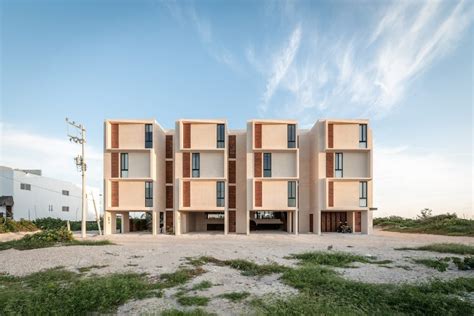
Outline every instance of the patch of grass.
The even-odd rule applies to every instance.
[[[191,269],[184,268],[179,270],[172,273],[165,273],[160,276],[160,285],[158,285],[162,288],[169,288],[184,284],[193,278],[204,273],[206,271],[198,266],[197,268]]]
[[[315,251],[298,254],[294,254],[288,257],[288,258],[300,260],[300,264],[316,264],[335,267],[349,268],[354,267],[349,264],[356,262],[382,265],[392,263],[392,260],[379,260],[377,261],[375,257],[366,257],[349,253],[343,252],[335,252]]]
[[[406,265],[396,265],[397,268],[399,268],[403,269],[407,271],[411,271],[412,269],[410,266]]]
[[[374,225],[382,227],[383,230],[399,232],[414,233],[421,233],[442,235],[463,236],[474,236],[474,220],[458,218],[456,214],[446,213],[448,214],[436,215],[438,216],[424,215],[420,216],[416,219],[409,219],[396,216],[392,216],[383,218],[375,218],[373,222]]]
[[[212,287],[214,285],[211,282],[207,281],[203,281],[201,282],[196,284],[190,289],[197,291],[199,291],[207,289]]]
[[[260,276],[272,274],[277,273],[281,273],[287,270],[287,268],[283,266],[279,265],[275,263],[260,265],[246,260],[238,259],[228,260],[224,261],[224,264],[234,269],[240,270],[242,275],[247,276]]]
[[[65,243],[64,245],[67,246],[74,246],[78,245],[83,246],[100,246],[111,245],[115,245],[114,243],[109,240],[77,240],[75,239],[70,242]]]
[[[424,265],[424,266],[432,268],[442,272],[446,271],[449,266],[449,263],[442,259],[431,259],[425,258],[423,259],[415,259],[413,260],[415,263]]]
[[[466,257],[463,259],[457,257],[453,257],[451,258],[454,264],[457,266],[458,270],[474,270],[474,257],[472,256],[468,257]]]
[[[474,246],[470,245],[461,244],[455,243],[434,243],[436,244],[431,244],[423,246],[417,247],[411,247],[395,248],[395,250],[408,250],[429,251],[441,253],[450,253],[454,254],[467,255],[469,254],[474,255]]]
[[[210,298],[202,296],[188,296],[182,295],[177,298],[178,303],[179,303],[184,306],[206,306],[208,303],[210,299]]]
[[[163,311],[160,315],[165,316],[212,316],[217,314],[209,313],[199,308],[197,309],[183,311],[176,309],[171,309]]]
[[[0,233],[17,232],[27,232],[34,231],[38,230],[38,228],[33,222],[26,220],[22,219],[18,221],[13,220],[9,219],[5,219],[2,215],[2,217],[0,217]]]
[[[89,272],[90,271],[93,269],[101,269],[109,266],[107,265],[93,265],[89,266],[83,267],[78,268],[78,271],[81,273]]]
[[[248,292],[232,292],[230,293],[226,293],[219,295],[219,297],[227,299],[234,302],[240,301],[245,299],[250,296],[250,293]]]

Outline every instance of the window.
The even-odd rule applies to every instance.
[[[221,207],[225,206],[225,188],[224,183],[223,181],[219,181],[216,183],[217,197],[217,207]]]
[[[362,207],[367,207],[367,182],[365,181],[361,181],[359,185],[359,206]]]
[[[217,124],[217,148],[224,148],[225,146],[225,128],[224,124]]]
[[[288,181],[288,207],[295,207],[296,205],[296,181]]]
[[[62,195],[69,196],[69,191],[67,190],[62,190]]]
[[[121,153],[121,172],[120,176],[123,178],[127,178],[128,176],[128,168],[129,164],[128,157],[128,153]]]
[[[335,156],[335,177],[338,178],[342,178],[343,176],[343,153],[336,153]]]
[[[49,212],[53,212],[53,205],[48,205],[48,210]]]
[[[199,178],[200,176],[200,154],[198,153],[193,153],[192,156],[192,177],[195,178]]]
[[[367,148],[367,124],[360,124],[359,127],[359,148]]]
[[[153,207],[153,183],[151,182],[145,182],[145,207]]]
[[[30,184],[22,183],[20,185],[20,189],[22,190],[26,190],[31,191],[31,186]]]
[[[69,212],[69,206],[62,206],[62,211],[65,212]]]
[[[271,153],[264,153],[264,177],[271,177]]]
[[[288,124],[288,148],[296,148],[296,125],[294,124]]]
[[[153,146],[153,125],[151,124],[145,124],[145,148],[152,148]]]

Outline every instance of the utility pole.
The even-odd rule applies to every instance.
[[[75,157],[76,166],[81,173],[82,177],[82,225],[81,234],[82,238],[86,238],[86,231],[87,211],[86,207],[87,203],[86,194],[85,182],[85,178],[87,167],[85,160],[85,151],[86,135],[86,131],[83,125],[70,120],[66,117],[66,123],[80,130],[81,136],[80,138],[76,136],[71,135],[68,133],[69,140],[72,142],[81,144],[82,150],[82,154]]]

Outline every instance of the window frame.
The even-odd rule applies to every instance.
[[[216,138],[217,144],[217,148],[225,148],[225,124],[217,124]]]
[[[368,205],[368,185],[367,181],[360,181],[359,184],[359,207],[367,207]]]
[[[153,124],[145,124],[145,148],[153,148]]]
[[[153,207],[153,182],[149,181],[146,181],[145,184],[145,207]]]
[[[120,153],[120,178],[128,178],[129,176],[129,157],[128,153]],[[125,157],[126,159],[123,158]]]
[[[270,153],[263,153],[263,177],[272,177],[272,154]]]
[[[191,161],[192,167],[192,178],[200,178],[200,153],[192,153],[192,163]],[[196,160],[195,158],[196,156]]]
[[[20,189],[23,190],[31,191],[31,184],[25,183],[20,183]]]
[[[62,212],[69,212],[70,209],[69,206],[62,206]]]
[[[359,124],[359,148],[367,148],[367,124]]]
[[[216,184],[216,206],[219,207],[225,207],[225,185],[224,181],[217,181]]]
[[[296,138],[297,140],[296,133],[296,124],[288,124],[287,127],[287,147],[290,148],[296,148]]]
[[[287,189],[288,187],[287,195],[288,207],[296,207],[296,202],[297,190],[296,181],[288,181],[288,184]]]
[[[62,190],[62,195],[67,196],[71,195],[70,194],[69,190]]]
[[[341,152],[337,152],[336,154],[335,152],[334,163],[334,174],[335,178],[343,178],[343,159],[344,161],[343,153]],[[339,158],[340,156],[340,160]]]

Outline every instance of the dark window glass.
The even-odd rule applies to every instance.
[[[296,181],[288,181],[288,207],[295,207],[296,205]]]
[[[65,212],[69,212],[69,206],[62,206],[62,211]]]
[[[338,178],[342,178],[343,176],[343,153],[336,153],[335,156],[335,176]]]
[[[216,183],[217,197],[217,207],[221,207],[225,206],[225,186],[223,181],[219,181]]]
[[[264,153],[264,177],[271,177],[272,174],[271,169],[271,153]]]
[[[192,177],[200,178],[200,154],[198,153],[193,153],[192,156]]]
[[[359,148],[367,148],[367,125],[365,124],[360,124],[359,127]]]
[[[224,148],[225,146],[225,125],[223,124],[217,124],[217,148]]]
[[[20,185],[20,189],[23,190],[27,190],[31,191],[31,186],[30,184],[22,183]]]
[[[359,187],[359,196],[360,194],[359,201],[359,206],[362,207],[367,207],[367,182],[365,181],[361,181]]]
[[[121,168],[121,177],[123,178],[127,178],[128,176],[129,163],[128,158],[128,153],[121,153],[121,162],[120,160]]]
[[[145,207],[153,207],[153,183],[151,182],[145,182]]]
[[[62,195],[70,196],[69,195],[69,191],[67,190],[62,190]]]
[[[296,148],[296,125],[294,124],[288,124],[288,148]]]
[[[145,148],[152,148],[153,146],[153,125],[151,124],[145,124]]]

